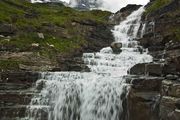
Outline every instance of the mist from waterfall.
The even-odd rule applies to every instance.
[[[146,49],[142,54],[137,47],[139,47],[138,42],[134,40],[136,38],[141,22],[141,16],[145,8],[141,7],[140,9],[134,12],[112,30],[116,42],[121,42],[123,45],[121,54],[113,54],[111,47],[103,48],[100,52],[92,53],[83,53],[83,60],[88,66],[91,70],[91,72],[45,72],[41,73],[41,77],[36,84],[36,88],[41,90],[32,98],[31,103],[28,108],[27,115],[27,120],[87,120],[121,120],[122,115],[123,111],[122,102],[123,97],[128,92],[129,85],[125,83],[125,77],[128,73],[128,70],[133,66],[138,63],[152,62],[152,57],[148,55]]]

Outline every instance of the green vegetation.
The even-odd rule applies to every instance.
[[[176,41],[180,41],[180,28],[175,28],[173,31],[173,32],[175,36]]]
[[[19,68],[19,64],[23,63],[21,61],[7,60],[0,60],[0,70],[6,71],[7,70],[18,70]]]
[[[65,54],[69,54],[79,48],[87,44],[86,35],[89,28],[80,28],[80,26],[76,24],[83,21],[91,21],[97,24],[108,24],[108,18],[111,13],[106,11],[95,10],[91,11],[79,11],[65,6],[59,3],[55,3],[33,4],[24,0],[0,0],[0,25],[10,24],[17,30],[9,37],[0,37],[0,47],[4,48],[8,48],[8,51],[17,52],[34,52],[35,58],[40,56],[48,58],[54,62],[57,55]],[[0,60],[0,69],[17,69],[20,63],[17,58],[10,60]],[[39,37],[38,33],[43,33],[44,39]],[[33,44],[39,45],[34,47]],[[26,62],[34,62],[32,61],[23,61]],[[75,20],[77,23],[74,23]]]
[[[108,12],[96,11],[98,10],[92,11],[78,11],[68,7],[66,7],[59,3],[53,4],[54,3],[40,4],[32,4],[24,0],[1,0],[0,3],[0,21],[14,23],[19,27],[23,27],[29,25],[36,27],[41,26],[42,23],[46,22],[58,25],[63,25],[72,20],[77,19],[77,20],[90,19],[99,22],[106,22],[104,18],[110,15],[110,13]]]
[[[164,6],[170,3],[172,0],[155,0],[153,4],[151,6],[147,8],[145,14],[148,14],[154,12]]]
[[[68,7],[66,7],[59,3],[53,4],[54,3],[40,4],[32,4],[24,0],[1,0],[0,3],[0,23],[7,23],[12,24],[18,28],[18,32],[15,37],[14,35],[10,41],[6,41],[0,40],[0,45],[6,45],[6,44],[10,45],[15,46],[22,51],[26,50],[31,47],[32,42],[33,43],[39,43],[41,48],[46,48],[50,47],[47,45],[53,45],[56,51],[59,52],[68,52],[72,50],[74,47],[74,49],[80,47],[81,45],[86,43],[85,39],[77,33],[77,28],[73,28],[72,23],[72,21],[77,20],[75,21],[89,20],[94,21],[98,23],[107,23],[106,19],[110,14],[109,12],[96,10],[92,11],[78,11]],[[39,39],[37,33],[38,31],[44,33],[45,39]],[[59,32],[54,33],[50,31],[51,30],[61,29],[59,28],[64,29]],[[53,29],[50,28],[52,25]],[[66,36],[71,36],[69,37],[64,37]]]

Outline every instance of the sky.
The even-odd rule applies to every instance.
[[[113,12],[115,12],[119,10],[123,7],[124,7],[128,4],[139,4],[144,5],[148,3],[150,1],[148,0],[100,0],[104,2],[103,3],[101,9],[106,10]],[[64,1],[68,3],[69,3],[70,0],[62,0],[60,1]]]
[[[103,2],[102,9],[107,10],[114,12],[118,11],[119,10],[123,7],[124,7],[128,4],[139,4],[144,5],[148,3],[150,1],[148,0],[102,0]]]

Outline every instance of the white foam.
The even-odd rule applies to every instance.
[[[123,42],[124,45],[122,49],[122,53],[114,55],[110,47],[104,48],[99,52],[95,53],[84,53],[83,58],[84,62],[88,65],[92,72],[51,72],[43,73],[41,78],[36,85],[43,84],[43,90],[32,99],[30,107],[28,112],[30,113],[29,116],[32,120],[41,119],[41,111],[37,111],[42,108],[48,115],[48,120],[117,120],[121,116],[122,110],[122,104],[121,97],[124,92],[126,92],[126,89],[128,86],[125,82],[124,76],[128,74],[127,71],[133,66],[138,63],[151,62],[153,58],[145,52],[141,54],[137,49],[138,42],[133,41],[137,34],[140,24],[140,18],[144,10],[145,9],[141,8],[134,12],[124,21],[120,23],[120,25],[115,26],[114,30],[112,30],[116,41]],[[129,47],[127,45],[131,43],[136,44]],[[33,107],[34,106],[38,106],[38,110]],[[48,106],[50,107],[43,107]]]

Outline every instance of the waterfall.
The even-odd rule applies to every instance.
[[[37,93],[32,99],[27,112],[27,120],[91,120],[120,120],[122,111],[123,113],[122,100],[123,94],[129,85],[125,83],[125,77],[128,73],[128,70],[133,66],[138,63],[152,62],[152,57],[144,50],[143,54],[138,50],[139,46],[137,41],[135,41],[136,36],[141,23],[141,16],[144,10],[142,6],[140,9],[134,12],[112,30],[116,42],[121,42],[123,45],[121,54],[114,54],[110,47],[103,48],[100,52],[94,53],[83,53],[83,60],[88,66],[91,70],[91,72],[45,72],[41,74],[41,78],[36,82]]]

